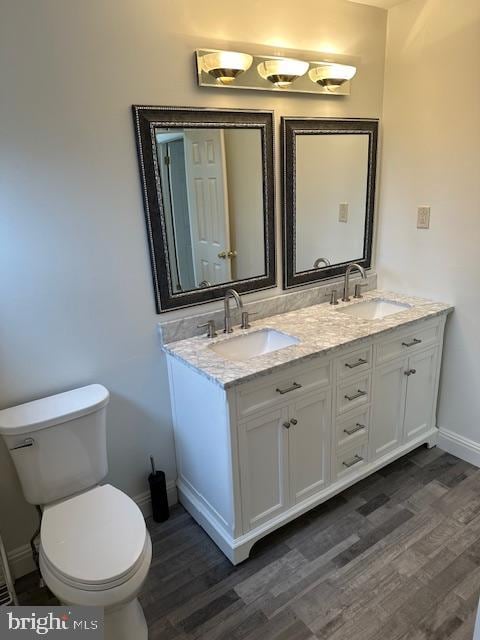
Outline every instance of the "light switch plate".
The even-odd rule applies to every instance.
[[[348,213],[349,207],[348,203],[340,203],[339,206],[339,222],[347,223],[348,221]]]
[[[430,229],[430,206],[419,206],[417,214],[417,229]]]

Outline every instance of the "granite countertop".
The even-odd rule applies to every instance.
[[[453,310],[451,305],[420,298],[402,295],[377,289],[364,294],[363,298],[334,306],[324,303],[251,322],[251,328],[245,331],[234,326],[234,333],[227,337],[219,332],[218,338],[210,339],[203,336],[186,339],[164,345],[163,349],[169,354],[213,381],[225,389],[250,380],[259,376],[278,371],[287,366],[331,352],[345,346],[353,346],[361,341],[408,325],[419,320],[430,319]],[[288,347],[243,361],[227,360],[208,347],[216,342],[228,340],[232,337],[250,333],[267,328],[274,329],[299,339],[299,343]],[[406,309],[382,319],[363,319],[339,312],[342,307],[354,305],[369,300],[387,300],[411,305]]]

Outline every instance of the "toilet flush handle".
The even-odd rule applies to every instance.
[[[10,451],[14,451],[20,449],[31,447],[34,445],[34,439],[29,437],[29,438],[24,439],[21,443],[11,448]]]

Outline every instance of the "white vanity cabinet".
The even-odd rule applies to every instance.
[[[370,435],[371,451],[371,457],[375,459],[391,452],[401,445],[403,438],[403,421],[405,410],[406,384],[407,382],[405,374],[408,367],[408,359],[404,358],[381,366],[375,369],[373,385],[376,402],[372,412],[372,427]]]
[[[381,341],[374,345],[375,357],[375,367],[373,388],[375,397],[372,412],[371,458],[377,459],[391,452],[404,443],[416,438],[433,427],[438,384],[439,368],[443,337],[444,319],[420,323],[417,330],[406,332],[397,331],[394,338]]]
[[[321,491],[330,483],[330,450],[331,394],[330,389],[306,394],[277,410],[239,423],[238,428],[240,483],[244,529],[249,531],[279,515],[290,507]]]
[[[336,350],[330,355],[320,355],[225,389],[175,357],[168,356],[178,472],[177,485],[181,502],[211,536],[234,564],[246,559],[254,543],[265,535],[423,443],[436,444],[435,412],[445,319],[445,314],[417,322]]]

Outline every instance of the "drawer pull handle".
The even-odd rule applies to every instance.
[[[344,433],[350,436],[359,431],[366,429],[366,425],[364,425],[360,423],[356,423],[356,424],[353,428],[349,429],[344,429]]]
[[[347,468],[349,468],[363,461],[363,458],[360,456],[356,454],[352,459],[348,461],[344,461],[342,464]]]
[[[19,444],[11,448],[10,451],[13,451],[31,447],[34,445],[34,439],[32,438],[26,438]]]
[[[343,397],[349,401],[352,401],[359,398],[367,395],[367,392],[359,389],[356,393],[350,396],[347,394]]]
[[[290,421],[285,421],[283,424],[283,426],[284,428],[289,429],[291,425],[290,426]]]
[[[367,364],[367,360],[362,358],[359,358],[358,361],[357,361],[353,363],[345,363],[345,367],[350,368],[348,369],[353,369],[364,364]]]
[[[402,346],[409,348],[416,345],[421,344],[422,341],[423,340],[414,338],[411,342],[402,342]]]
[[[410,369],[404,372],[406,376],[408,376],[416,374],[416,369]]]
[[[295,382],[293,382],[293,384],[289,387],[284,389],[276,388],[276,392],[277,392],[282,395],[298,389],[302,388],[302,385]]]

